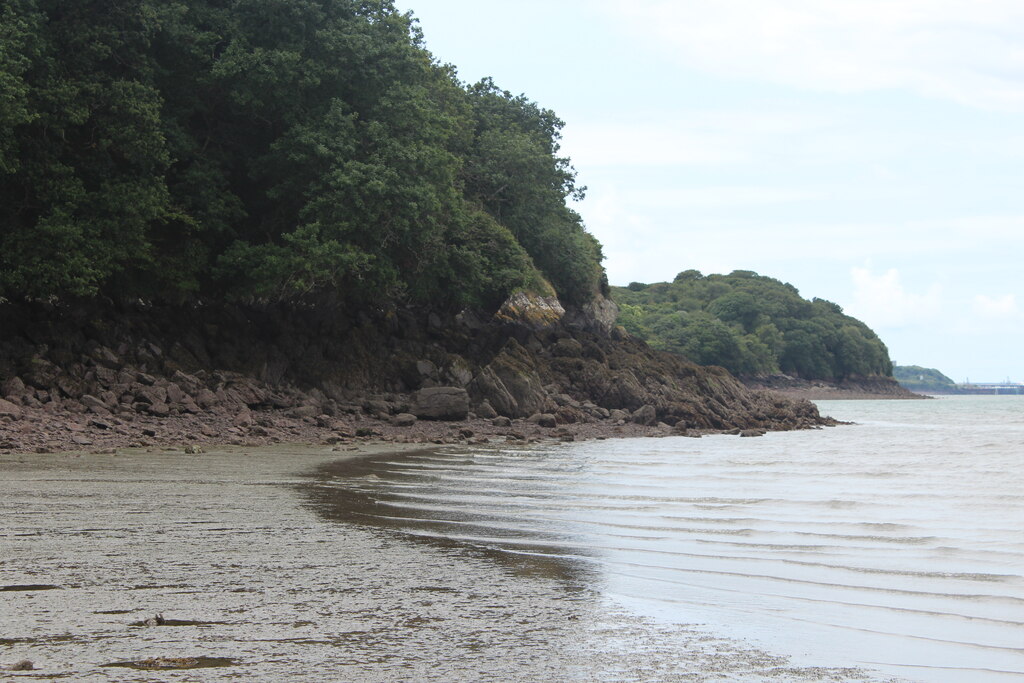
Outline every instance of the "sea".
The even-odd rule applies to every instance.
[[[321,447],[233,450],[204,454],[125,452],[115,456],[28,456],[0,459],[0,666],[28,657],[41,673],[78,680],[150,680],[158,668],[161,680],[338,681],[1024,681],[1024,396],[954,396],[918,401],[821,401],[820,412],[852,424],[749,438],[729,436],[643,438],[517,446],[494,444],[347,457]],[[144,625],[159,612],[164,624]]]

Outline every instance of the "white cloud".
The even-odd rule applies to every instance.
[[[684,65],[723,75],[758,78],[777,83],[832,92],[851,92],[897,88],[982,108],[1024,110],[1024,4],[1016,0],[832,0],[714,0],[605,0],[601,6],[616,22],[661,45]]]
[[[1011,294],[1007,294],[999,297],[991,297],[984,295],[976,295],[973,301],[973,308],[975,313],[986,318],[994,318],[1001,319],[1018,317],[1020,312],[1017,306],[1015,295]]]
[[[851,274],[854,286],[853,303],[849,308],[848,312],[873,327],[899,327],[936,320],[940,313],[942,305],[941,296],[941,287],[937,284],[931,285],[925,293],[916,293],[907,291],[902,284],[899,272],[895,267],[877,275],[868,268],[851,268]]]

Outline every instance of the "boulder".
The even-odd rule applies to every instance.
[[[744,437],[758,437],[763,436],[766,432],[762,429],[745,429],[739,432],[739,436]]]
[[[475,412],[479,418],[486,419],[492,419],[497,417],[498,413],[490,403],[489,401],[485,399],[477,407]]]
[[[188,395],[178,384],[171,382],[165,387],[168,403],[181,403],[187,399]]]
[[[469,397],[466,390],[458,387],[431,387],[419,390],[413,394],[413,405],[412,412],[417,418],[442,420],[464,420],[469,411]]]
[[[18,377],[12,377],[0,384],[0,397],[8,399],[17,402],[28,393],[24,382]]]
[[[195,400],[198,405],[204,409],[208,409],[214,406],[218,403],[218,398],[216,394],[207,388],[202,388],[196,393]]]
[[[107,414],[109,409],[108,405],[100,399],[94,396],[86,394],[79,399],[80,403],[93,413],[102,414]]]
[[[537,413],[528,417],[527,422],[543,427],[552,428],[557,425],[557,421],[554,415],[547,413]]]
[[[15,419],[20,419],[23,410],[18,406],[4,399],[0,399],[0,417],[9,417]]]
[[[170,407],[165,403],[159,402],[157,403],[147,404],[144,409],[151,415],[158,417],[167,417],[170,413]]]
[[[649,426],[655,424],[657,420],[656,410],[653,406],[648,404],[637,409],[632,415],[632,421],[638,424]]]
[[[410,413],[399,413],[391,420],[392,424],[399,427],[410,427],[417,422],[417,417]]]

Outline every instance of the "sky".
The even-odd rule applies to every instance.
[[[709,273],[751,270],[795,285],[804,297],[832,300],[877,331],[897,364],[935,367],[957,381],[1024,381],[1024,291],[1021,262],[1024,242],[1024,3],[1014,0],[550,0],[396,0],[419,19],[427,47],[439,62],[455,64],[461,80],[470,83],[485,77],[556,112],[565,122],[561,153],[571,158],[588,195],[574,207],[604,246],[610,283],[669,281],[687,268]]]

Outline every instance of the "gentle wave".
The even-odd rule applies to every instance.
[[[910,671],[926,680],[958,680],[955,672],[993,672],[1024,675],[1024,579],[1019,568],[1024,567],[1024,463],[1016,440],[994,441],[993,432],[1005,433],[1007,419],[1020,424],[1022,400],[835,403],[842,419],[860,418],[858,426],[815,432],[785,433],[754,440],[728,438],[632,440],[509,449],[454,450],[404,457],[391,456],[342,471],[330,483],[361,499],[360,518],[422,539],[527,556],[538,555],[591,568],[597,586],[643,613],[672,621],[698,618],[731,633],[787,650],[796,642],[807,643],[806,657],[863,664],[883,661],[892,673]]]

